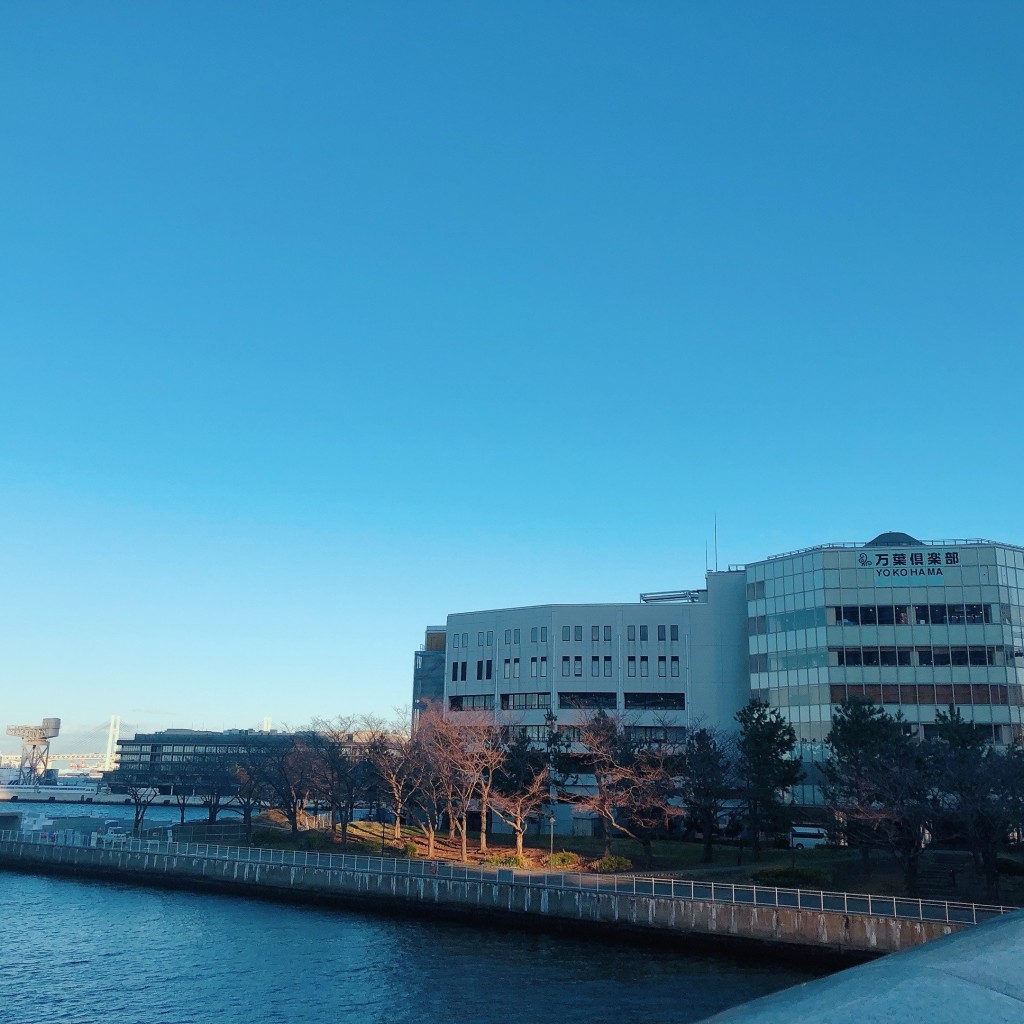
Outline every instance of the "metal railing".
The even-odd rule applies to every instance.
[[[0,831],[0,843],[115,850],[130,853],[155,854],[250,864],[351,871],[377,875],[393,875],[505,884],[558,891],[568,891],[823,912],[959,924],[975,924],[1019,909],[1013,907],[729,883],[631,875],[563,873],[505,868],[476,868],[443,861],[223,846],[206,843],[178,843],[67,831],[49,832],[24,832],[5,830]]]

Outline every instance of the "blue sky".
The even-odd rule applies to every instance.
[[[556,3],[176,4],[7,4],[0,12],[0,713],[5,725],[59,714],[69,730],[92,728],[113,713],[140,727],[252,725],[389,709],[409,703],[412,657],[425,627],[452,611],[532,603],[635,599],[641,590],[699,586],[716,514],[722,565],[829,540],[863,540],[889,528],[929,537],[987,536],[1022,544],[1019,388],[1022,356],[1024,11],[1020,4]]]

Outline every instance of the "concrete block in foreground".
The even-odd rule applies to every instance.
[[[708,1019],[701,1024],[917,1024],[1020,1024],[1024,1021],[1024,911],[1018,911],[920,946],[739,1006]]]

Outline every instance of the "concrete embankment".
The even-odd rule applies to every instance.
[[[1024,911],[994,919],[949,938],[815,981],[737,1007],[707,1020],[703,1024],[793,1024],[807,1021],[816,1024],[892,1024],[956,1024],[966,1017],[977,1024],[1019,1024],[1024,1018],[1024,972],[1021,968],[1021,955],[1024,950]]]
[[[325,863],[280,863],[264,863],[149,844],[149,849],[109,848],[0,840],[0,868],[108,879],[179,888],[202,889],[303,902],[367,907],[383,911],[472,918],[546,929],[568,929],[678,941],[707,949],[725,946],[752,953],[772,947],[773,955],[815,956],[823,960],[863,960],[926,942],[966,927],[957,923],[698,899],[685,899],[552,885],[548,878],[509,871],[480,872],[477,877],[445,877],[445,870],[414,862],[415,871],[383,870],[378,860],[371,869],[368,858],[344,858],[368,862],[364,868],[324,856]]]

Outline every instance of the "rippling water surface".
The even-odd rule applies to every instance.
[[[244,899],[0,872],[0,1019],[21,1024],[162,1024],[357,1021],[364,1024],[437,1020],[473,1024],[611,1024],[688,1022],[808,978],[795,970],[678,952],[451,923],[378,917],[339,910],[321,911]]]

